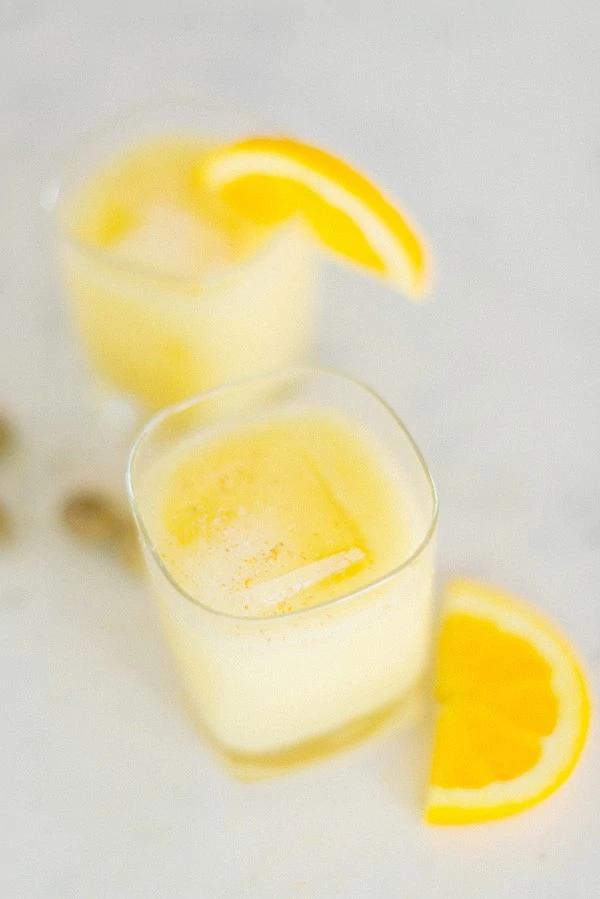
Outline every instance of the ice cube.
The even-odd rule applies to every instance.
[[[226,236],[214,226],[178,207],[155,203],[149,206],[140,225],[127,233],[113,248],[116,255],[132,264],[182,277],[196,277],[211,268],[226,264],[230,256],[230,249]]]
[[[315,463],[305,451],[290,439],[265,431],[260,435],[234,437],[192,458],[178,470],[165,514],[165,523],[176,543],[181,568],[185,569],[188,585],[222,609],[242,614],[260,614],[313,588],[329,577],[343,572],[366,559],[368,553],[363,534]]]
[[[283,602],[291,600],[299,593],[314,587],[326,579],[336,574],[340,574],[365,558],[365,553],[357,548],[351,548],[300,567],[270,581],[264,582],[257,586],[246,590],[243,595],[243,609],[251,608],[255,613],[263,613],[275,608]]]

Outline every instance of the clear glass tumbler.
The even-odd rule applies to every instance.
[[[305,228],[295,219],[250,243],[250,249],[232,260],[207,258],[200,274],[171,270],[163,263],[132,261],[124,256],[118,240],[101,246],[86,238],[86,227],[79,222],[85,189],[126,153],[157,141],[170,141],[186,152],[197,143],[199,155],[220,144],[256,133],[256,124],[241,114],[232,114],[224,103],[199,99],[195,102],[164,103],[126,114],[91,138],[77,153],[59,186],[56,210],[59,262],[72,313],[87,355],[102,385],[144,408],[156,409],[231,380],[303,361],[313,339],[315,304],[313,249]],[[185,220],[174,218],[172,234],[164,239],[182,245],[188,240]],[[130,211],[117,203],[103,229],[120,227]],[[123,198],[133,189],[144,165],[143,159],[128,181],[124,179]],[[146,240],[158,241],[156,259],[164,253],[152,226]]]
[[[424,672],[429,652],[434,568],[434,548],[438,506],[434,485],[426,463],[407,430],[391,409],[368,388],[348,377],[318,369],[301,368],[239,383],[215,390],[159,413],[142,431],[130,454],[128,489],[166,636],[194,714],[211,739],[236,767],[237,773],[248,776],[318,756],[359,739],[395,713],[406,694]],[[392,459],[402,505],[410,525],[410,548],[400,553],[393,568],[370,584],[320,605],[268,617],[241,617],[216,611],[199,587],[196,596],[185,593],[153,539],[157,484],[153,473],[157,463],[180,442],[276,415],[316,408],[341,414],[376,437]]]

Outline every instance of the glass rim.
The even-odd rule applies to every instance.
[[[260,375],[240,379],[203,392],[159,411],[143,426],[132,445],[128,456],[126,472],[126,486],[129,503],[141,535],[161,573],[181,597],[212,615],[239,622],[260,622],[278,620],[315,613],[380,588],[414,563],[428,547],[436,530],[439,517],[439,501],[434,481],[425,458],[407,427],[390,405],[375,391],[359,379],[345,373],[322,366],[300,365]],[[414,453],[426,480],[432,505],[425,532],[413,550],[396,566],[386,573],[362,586],[314,606],[292,610],[284,613],[260,616],[242,616],[212,608],[190,593],[177,582],[165,564],[146,528],[143,517],[138,505],[133,480],[133,469],[138,451],[147,437],[168,418],[190,409],[206,399],[245,385],[256,384],[263,382],[290,380],[309,375],[316,375],[345,381],[371,397],[389,414],[408,442]]]
[[[77,166],[100,140],[126,126],[128,119],[160,107],[171,106],[176,109],[194,101],[190,95],[137,103],[120,110],[84,136],[69,155],[60,175],[51,182],[52,200],[47,207],[54,219],[55,230],[59,239],[85,256],[116,271],[146,280],[177,286],[198,287],[225,280],[251,266],[268,255],[271,250],[290,233],[299,229],[307,232],[308,228],[302,216],[296,213],[279,224],[265,230],[264,238],[255,249],[237,261],[221,264],[201,275],[183,275],[119,258],[109,249],[93,245],[79,238],[61,221],[61,211],[64,207],[70,178]],[[166,129],[162,132],[157,130],[157,137],[179,134],[193,134],[193,129]],[[136,141],[123,141],[122,149],[135,148]]]

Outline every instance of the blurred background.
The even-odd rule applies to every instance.
[[[56,492],[78,462],[73,448],[86,443],[85,377],[54,272],[51,219],[39,200],[83,137],[125,106],[163,96],[216,94],[280,129],[336,150],[390,188],[427,232],[436,258],[436,281],[430,304],[417,308],[374,281],[329,264],[322,281],[322,360],[371,383],[405,419],[428,459],[441,496],[440,571],[483,577],[531,598],[570,631],[595,678],[600,672],[600,352],[599,40],[600,10],[597,3],[427,0],[420,2],[286,2],[282,0],[146,3],[1,1],[0,12],[0,406],[18,434],[17,451],[0,470],[0,496],[13,518],[14,536],[0,545],[0,695],[5,717],[0,758],[4,860],[0,860],[0,891],[7,896],[393,896],[412,885],[412,895],[561,895],[577,869],[583,897],[600,889],[596,839],[598,790],[591,777],[592,748],[572,784],[536,815],[461,835],[426,831],[418,821],[418,789],[398,767],[397,744],[385,740],[310,772],[253,791],[227,781],[202,747],[174,700],[173,679],[143,585],[113,562],[76,545],[56,520]],[[425,752],[416,735],[408,735],[412,759]]]

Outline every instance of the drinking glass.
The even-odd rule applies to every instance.
[[[256,133],[257,127],[249,116],[233,112],[222,101],[201,99],[195,101],[160,103],[124,114],[81,146],[59,185],[56,218],[59,263],[75,325],[88,358],[101,386],[143,409],[157,409],[231,380],[275,369],[304,360],[312,344],[315,316],[315,257],[306,228],[295,218],[263,235],[241,259],[207,264],[201,275],[188,275],[151,264],[138,264],[127,260],[111,246],[98,246],[83,239],[75,226],[85,185],[125,153],[155,140],[172,139],[196,142],[206,149]]]
[[[132,449],[127,476],[128,490],[166,637],[193,713],[222,754],[236,765],[237,773],[269,771],[332,751],[367,734],[393,714],[424,671],[428,657],[431,626],[435,536],[438,506],[434,485],[424,459],[405,426],[385,402],[365,386],[348,377],[320,369],[300,368],[228,385],[162,411],[147,424]],[[154,474],[162,459],[180,443],[275,416],[315,409],[340,414],[377,437],[393,461],[393,475],[410,534],[410,548],[400,552],[392,569],[371,583],[323,604],[275,615],[244,617],[215,610],[199,584],[193,595],[186,591],[165,562],[163,548],[153,540],[157,490],[161,490]]]

